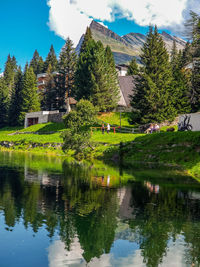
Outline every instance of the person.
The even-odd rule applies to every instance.
[[[107,132],[109,135],[110,128],[110,124],[108,122],[107,127]]]
[[[105,128],[103,123],[102,125],[102,129],[101,127],[102,131],[102,134],[104,134]]]
[[[160,128],[158,124],[155,124],[154,129],[155,132],[159,132]]]

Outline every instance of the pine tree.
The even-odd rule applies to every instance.
[[[76,99],[79,100],[83,98],[91,101],[94,105],[98,107],[100,111],[104,111],[113,109],[117,105],[119,94],[119,89],[116,70],[115,69],[115,65],[112,53],[109,47],[105,49],[100,41],[96,42],[91,37],[89,28],[87,29],[86,36],[87,37],[84,41],[81,48],[81,52],[79,56],[75,78],[76,91]]]
[[[65,110],[65,99],[70,96],[74,95],[74,79],[76,67],[77,58],[76,54],[72,41],[68,38],[64,46],[61,51],[59,58],[58,68],[59,76],[58,74],[57,93],[58,109],[61,110]]]
[[[133,76],[134,75],[138,75],[139,73],[139,69],[135,58],[132,58],[132,59],[128,67],[127,75]]]
[[[23,86],[22,82],[23,78],[23,74],[21,68],[19,67],[16,74],[15,79],[15,84],[13,92],[11,98],[9,109],[9,125],[14,126],[19,125],[19,119],[20,111],[22,103],[22,96],[21,94]]]
[[[173,99],[174,107],[179,115],[185,113],[190,112],[191,108],[189,98],[189,82],[187,74],[186,76],[186,72],[183,68],[182,53],[181,51],[178,52],[176,47],[176,43],[174,41],[173,48],[171,54],[171,64],[173,80],[172,82],[173,94]]]
[[[196,112],[200,110],[200,59],[198,59],[196,58],[193,62],[193,66],[191,78],[191,85],[190,98],[192,110],[192,112]]]
[[[94,61],[94,56],[92,53],[96,44],[95,42],[90,35],[91,32],[89,28],[88,28],[86,32],[85,37],[87,37],[83,42],[81,48],[77,64],[77,67],[75,75],[75,98],[78,100],[82,99],[86,99],[89,100],[92,93],[93,83],[94,83],[91,70],[91,67]]]
[[[188,30],[191,36],[192,40],[191,46],[192,62],[193,67],[192,70],[191,77],[190,98],[191,103],[192,111],[195,112],[200,110],[200,16],[193,12],[191,12],[191,18],[188,23],[187,26],[189,30]]]
[[[119,99],[119,88],[118,75],[115,67],[115,63],[114,59],[113,54],[109,46],[107,46],[105,50],[106,69],[107,84],[107,94],[104,95],[104,98],[106,98],[106,110],[112,110],[117,106]]]
[[[136,88],[133,96],[131,104],[134,110],[133,115],[134,121],[140,123],[157,122],[161,122],[165,120],[173,120],[176,115],[176,112],[173,105],[173,94],[171,86],[172,84],[172,74],[170,65],[169,60],[169,56],[165,47],[164,43],[157,30],[156,26],[154,30],[150,26],[146,41],[142,49],[141,60],[144,66],[141,70],[141,72],[138,76],[136,83]]]
[[[42,110],[55,110],[57,107],[57,103],[56,99],[57,93],[56,83],[55,80],[56,76],[53,74],[51,64],[49,64],[48,68],[46,74],[47,72],[46,83],[45,90],[42,96],[42,100],[41,107],[42,105]]]
[[[35,75],[42,73],[44,68],[44,63],[42,57],[40,57],[38,52],[39,51],[35,50],[34,54],[29,66],[32,67]]]
[[[87,45],[88,47],[88,43],[91,39],[92,41],[92,36],[91,29],[88,27],[87,26],[86,32],[84,36],[84,38],[81,46],[80,53],[85,52]]]
[[[35,75],[32,67],[29,67],[24,74],[23,81],[23,85],[21,93],[22,102],[21,103],[19,119],[20,124],[24,125],[23,124],[25,116],[26,113],[31,112],[39,111],[40,110],[40,106],[39,99],[37,91],[36,77]]]
[[[12,90],[13,92],[14,82],[15,76],[17,68],[17,65],[15,57],[10,58],[12,57],[9,55],[8,55],[6,63],[5,62],[4,79],[5,83],[8,88],[9,92],[9,98],[11,98]]]
[[[182,55],[182,67],[184,67],[188,64],[192,62],[192,58],[191,45],[189,42],[187,42],[184,49],[183,48]]]
[[[0,78],[0,128],[6,126],[8,122],[8,117],[9,101],[9,89],[4,78]]]
[[[54,72],[58,70],[58,63],[56,55],[54,49],[53,45],[52,44],[49,52],[44,63],[44,71],[45,73],[48,69],[49,65],[51,65],[52,72]]]

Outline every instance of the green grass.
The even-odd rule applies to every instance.
[[[112,125],[115,125],[120,126],[120,112],[111,112],[109,113],[102,113],[102,114],[98,116],[99,121],[101,122],[108,123]],[[130,125],[129,121],[130,117],[130,112],[121,112],[121,126],[124,127],[133,127],[133,125]]]
[[[59,131],[60,132],[64,130],[65,129],[64,124],[65,123],[58,123],[48,122],[50,123],[40,124],[33,125],[24,129],[24,128],[19,131],[22,132],[37,132],[42,133],[55,132]]]
[[[126,142],[133,141],[136,137],[141,136],[141,134],[137,134],[121,133],[115,133],[111,132],[108,134],[105,132],[103,135],[100,130],[94,130],[92,136],[92,141],[99,143],[110,144],[119,144],[121,142]]]

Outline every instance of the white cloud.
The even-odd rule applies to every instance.
[[[154,25],[155,23],[158,27],[167,28],[172,28],[175,24],[177,27],[183,24],[184,19],[188,18],[189,9],[200,13],[200,0],[47,0],[50,8],[49,17],[49,26],[55,33],[65,39],[69,37],[73,40],[76,45],[81,36],[89,25],[93,18],[102,21],[114,21],[117,16],[126,18],[129,20],[133,20],[138,24],[142,26],[147,26],[150,24]]]

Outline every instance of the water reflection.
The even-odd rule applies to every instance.
[[[0,153],[0,160],[1,164],[0,171],[0,229],[1,236],[0,243],[1,249],[0,256],[3,266],[87,266],[137,266],[200,266],[200,184],[190,177],[182,176],[176,172],[168,172],[161,170],[138,170],[130,174],[125,171],[120,176],[119,170],[100,163],[82,163],[63,161],[57,158],[39,157],[21,154]]]

